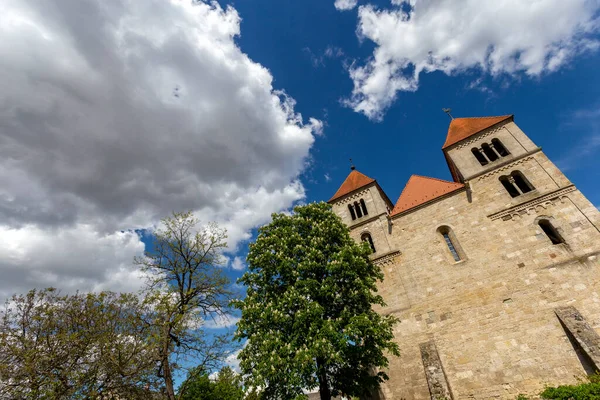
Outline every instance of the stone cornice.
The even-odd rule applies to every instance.
[[[488,128],[472,136],[468,139],[459,142],[455,145],[449,147],[445,150],[448,151],[454,149],[461,149],[470,145],[488,136],[494,135],[504,128],[505,122],[501,126],[491,127],[493,128]]]
[[[362,226],[380,218],[381,216],[386,215],[387,217],[387,213],[383,212],[378,214],[377,214],[364,219],[351,225],[349,225],[349,230],[354,230],[354,229]],[[363,218],[365,217],[360,217]]]
[[[382,267],[386,266],[387,265],[394,264],[397,258],[397,257],[401,255],[401,251],[393,250],[395,251],[390,251],[384,254],[372,259],[373,263]]]
[[[361,189],[350,193],[340,198],[341,199],[336,199],[335,202],[341,204],[346,204],[359,199],[365,195],[370,187],[376,183],[374,182],[371,183],[361,188]]]
[[[571,184],[571,185],[561,188],[549,193],[521,204],[516,205],[504,210],[488,215],[491,220],[496,220],[501,219],[505,221],[517,217],[533,212],[537,212],[537,208],[541,207],[545,209],[548,205],[553,205],[556,201],[565,198],[567,194],[576,190],[575,186]]]
[[[464,178],[464,181],[469,181],[478,178],[481,180],[497,173],[503,171],[521,163],[528,160],[533,159],[532,155],[542,150],[540,147],[539,147],[518,157],[509,159],[498,163],[496,161],[487,165],[495,168],[493,169],[487,169],[481,172],[479,172],[468,177]],[[497,160],[500,161],[501,159]]]
[[[391,208],[393,208],[393,204],[376,180],[368,184],[355,191],[345,195],[333,201],[328,201],[328,203],[332,204],[336,203],[341,204],[346,204],[359,199],[365,195],[369,190],[374,185],[379,191],[385,203]]]

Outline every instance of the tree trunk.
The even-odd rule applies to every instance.
[[[165,328],[165,334],[163,347],[162,352],[162,368],[163,376],[165,384],[167,396],[169,400],[176,400],[174,391],[173,380],[170,367],[169,360],[169,354],[170,356],[169,348],[170,340],[169,329],[167,325]]]
[[[318,357],[317,362],[318,375],[319,387],[319,391],[321,400],[331,400],[331,392],[328,383],[326,367],[324,361]]]
[[[176,400],[175,394],[174,392],[173,381],[168,360],[168,356],[163,362],[163,373],[166,389],[167,395],[169,400]]]

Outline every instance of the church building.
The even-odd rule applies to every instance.
[[[442,150],[453,179],[449,181],[417,175],[411,176],[397,201],[393,204],[377,181],[354,169],[329,201],[334,211],[348,225],[355,240],[368,242],[372,249],[372,260],[381,266],[385,276],[378,289],[388,305],[378,312],[395,315],[400,321],[393,330],[401,353],[400,357],[390,357],[389,379],[380,390],[380,399],[515,399],[518,394],[538,395],[546,386],[577,383],[585,375],[600,369],[600,212],[545,155],[516,124],[512,115],[495,117],[456,118],[451,121]]]

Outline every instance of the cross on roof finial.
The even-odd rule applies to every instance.
[[[451,114],[451,109],[449,108],[442,108],[442,111],[445,113],[453,120],[454,118]]]
[[[355,167],[353,163],[352,158],[350,158],[350,164],[351,164],[350,168],[351,170],[355,170]]]

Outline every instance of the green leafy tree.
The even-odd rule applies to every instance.
[[[244,393],[241,376],[237,374],[229,367],[224,367],[219,372],[214,387],[215,400],[240,400],[244,399]]]
[[[393,341],[392,327],[397,320],[393,317],[379,315],[372,309],[373,305],[385,306],[382,297],[376,294],[376,282],[383,279],[382,271],[369,260],[370,249],[367,243],[358,244],[350,237],[348,229],[324,202],[294,208],[293,215],[274,214],[272,223],[260,228],[256,242],[250,245],[247,260],[249,269],[239,281],[247,286],[247,298],[233,302],[242,312],[236,336],[240,340],[247,339],[247,345],[239,354],[241,370],[248,375],[247,386],[260,388],[265,398],[294,398],[302,395],[302,388],[319,388],[321,399],[328,400],[337,394],[362,395],[373,392],[388,375],[378,370],[389,365],[386,354],[399,355],[398,347]]]
[[[136,295],[105,292],[99,293],[62,295],[55,289],[34,290],[25,295],[14,295],[0,313],[0,399],[63,399],[112,398],[147,399],[158,393],[159,383],[156,376],[155,347],[148,338],[152,337],[152,328],[145,324],[144,317],[148,310]]]
[[[237,374],[229,367],[225,367],[220,370],[214,382],[210,379],[208,374],[202,370],[195,374],[191,374],[188,378],[187,390],[181,397],[182,400],[244,400],[244,394],[241,376]]]
[[[153,312],[148,319],[148,323],[156,328],[153,339],[157,349],[158,376],[163,380],[168,400],[175,400],[174,374],[183,372],[183,365],[193,364],[200,366],[190,372],[210,369],[221,363],[231,349],[229,339],[226,335],[209,337],[203,332],[202,325],[205,320],[216,315],[225,315],[231,295],[229,288],[229,281],[220,267],[223,263],[222,251],[226,248],[226,232],[214,224],[202,228],[198,227],[199,222],[190,211],[182,213],[173,213],[171,217],[162,220],[162,228],[155,232],[152,250],[146,253],[144,257],[136,258],[135,262],[149,278],[148,286],[145,292],[147,302],[152,305]],[[179,388],[179,397],[186,393],[186,383]]]
[[[190,372],[185,382],[186,392],[180,392],[180,400],[213,400],[213,388],[214,384],[211,381],[207,372],[202,369],[198,368]]]

